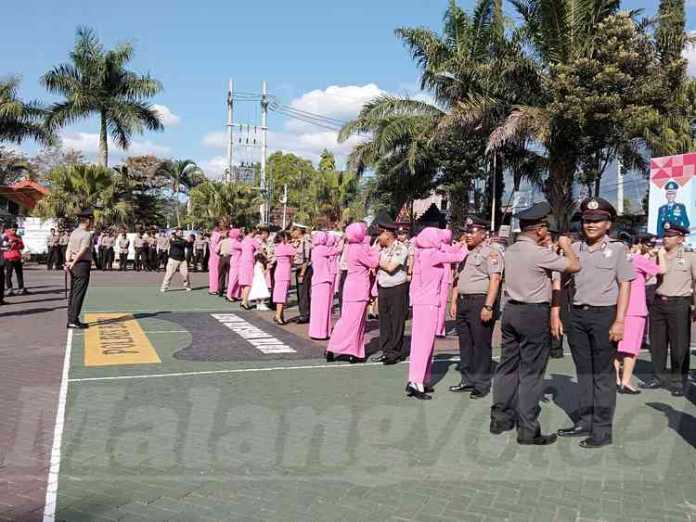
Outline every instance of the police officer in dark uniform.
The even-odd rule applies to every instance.
[[[558,314],[551,313],[552,290],[551,272],[578,272],[580,265],[567,237],[559,237],[559,246],[566,256],[559,255],[544,245],[548,236],[547,217],[551,208],[546,202],[537,204],[518,214],[522,232],[518,235],[517,240],[506,252],[505,287],[509,299],[503,312],[502,321],[502,348],[501,359],[494,376],[490,431],[495,435],[517,427],[517,440],[519,444],[532,445],[546,445],[554,443],[557,435],[542,435],[538,418],[540,411],[539,402],[543,393],[543,378],[550,348],[550,337],[551,329],[557,335],[559,329]]]
[[[83,329],[89,326],[85,323],[80,322],[79,318],[89,283],[92,260],[92,240],[93,212],[88,209],[78,213],[79,225],[71,234],[66,253],[66,261],[65,268],[70,274],[71,282],[68,306],[68,316],[67,329]]]
[[[696,256],[692,253],[685,252],[683,245],[685,236],[689,234],[689,229],[678,223],[664,223],[664,256],[660,256],[665,261],[664,272],[658,279],[655,300],[650,310],[650,332],[651,356],[656,376],[641,387],[651,389],[664,387],[670,390],[673,396],[680,397],[684,395],[689,369],[691,321],[693,317],[694,284],[696,280]],[[670,372],[666,368],[668,345],[670,353]]]
[[[607,235],[616,216],[615,208],[607,201],[601,198],[585,199],[581,204],[583,240],[573,244],[573,248],[580,260],[582,270],[574,276],[574,292],[567,335],[577,374],[579,408],[574,419],[574,426],[559,430],[557,435],[567,437],[586,437],[579,443],[582,448],[598,448],[612,443],[612,428],[616,399],[616,388],[614,362],[618,343],[623,337],[623,325],[630,294],[630,283],[635,277],[633,266],[628,257],[629,251],[622,242],[611,240]]]
[[[461,382],[448,389],[453,392],[471,391],[470,398],[477,399],[485,397],[490,391],[492,375],[492,338],[496,317],[495,305],[498,297],[503,271],[503,258],[499,251],[486,244],[487,233],[491,223],[478,217],[468,217],[465,224],[463,238],[469,253],[458,269],[453,283],[450,316],[456,319],[456,328],[459,341]]]

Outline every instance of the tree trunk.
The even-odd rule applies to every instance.
[[[546,184],[545,193],[558,227],[561,232],[566,232],[569,228],[570,220],[573,211],[575,207],[573,197],[573,175],[575,170],[575,166],[573,162],[564,161],[560,158],[556,159],[551,157],[549,163],[549,177]]]
[[[601,178],[601,174],[597,171],[596,177],[594,181],[594,197],[599,197],[600,195]]]
[[[178,200],[179,188],[178,183],[175,182],[174,187],[174,191],[173,189],[174,195],[175,213],[176,215],[177,227],[181,227],[180,218],[179,202]]]
[[[100,130],[99,147],[99,151],[100,165],[107,167],[108,165],[108,145],[107,141],[108,139],[107,126],[106,115],[101,111],[100,118]]]

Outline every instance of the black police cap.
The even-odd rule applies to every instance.
[[[529,208],[518,213],[517,216],[520,221],[520,227],[523,229],[535,227],[542,223],[545,223],[547,217],[551,211],[550,205],[544,201],[535,204]]]
[[[382,229],[391,230],[396,230],[399,228],[398,226],[387,213],[380,213],[375,220],[373,224]]]
[[[689,235],[689,228],[685,227],[678,223],[670,222],[664,223],[664,235],[666,236]]]
[[[617,214],[615,209],[609,201],[599,197],[593,198],[586,198],[580,205],[581,216],[583,220],[608,220],[613,221]]]
[[[92,209],[90,208],[86,208],[84,209],[75,215],[79,218],[92,218],[94,214]]]
[[[481,229],[488,230],[491,224],[489,220],[476,216],[470,216],[465,219],[462,227],[459,228],[464,231],[471,231],[477,229]]]

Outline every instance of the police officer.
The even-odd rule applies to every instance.
[[[62,267],[65,263],[67,247],[69,241],[70,233],[67,229],[61,231],[59,239],[59,250],[58,252],[59,256],[57,262],[59,267]]]
[[[164,231],[162,231],[157,235],[156,245],[157,255],[155,263],[155,270],[159,272],[161,270],[167,266],[168,260],[168,255],[169,245],[170,239]]]
[[[102,262],[101,269],[104,271],[111,271],[113,270],[115,238],[111,230],[107,230],[102,236],[100,250],[101,264]]]
[[[311,240],[306,232],[308,227],[294,222],[291,232],[291,237],[293,238],[296,250],[296,254],[293,263],[296,273],[296,280],[299,312],[299,316],[296,321],[299,324],[305,324],[309,322],[311,291],[312,267],[310,263],[311,257]]]
[[[59,236],[54,228],[52,228],[49,235],[47,239],[47,251],[48,255],[47,264],[47,270],[59,269],[58,259],[59,257]]]
[[[379,309],[379,344],[382,355],[374,359],[386,365],[395,364],[406,357],[406,353],[403,340],[406,320],[408,315],[409,295],[409,283],[407,279],[407,265],[409,252],[406,245],[397,240],[397,231],[398,227],[387,215],[382,215],[376,224],[380,231],[378,238],[381,248],[378,271],[376,275],[378,287]]]
[[[206,239],[203,234],[199,234],[199,235],[195,237],[194,244],[194,253],[193,270],[197,272],[200,265],[200,270],[204,272],[204,261],[208,244]]]
[[[470,397],[476,399],[485,397],[490,391],[492,375],[492,338],[496,317],[495,305],[497,300],[504,266],[503,258],[499,251],[486,244],[487,232],[491,223],[477,217],[468,217],[464,229],[463,240],[469,250],[468,256],[461,264],[455,276],[451,297],[450,316],[456,320],[456,328],[459,341],[461,382],[449,388],[453,392],[471,391]]]
[[[143,235],[142,231],[138,231],[133,241],[134,249],[134,269],[137,271],[141,271],[144,267],[144,263],[146,263],[146,241]]]
[[[70,274],[71,282],[68,306],[68,314],[67,329],[83,329],[89,326],[85,323],[80,322],[79,318],[84,300],[89,284],[92,259],[92,248],[91,231],[93,224],[93,212],[88,209],[78,213],[79,225],[71,234],[66,254],[66,263],[65,268]]]
[[[663,386],[671,391],[672,396],[679,397],[684,395],[689,369],[691,321],[693,317],[694,284],[696,280],[696,258],[694,254],[685,252],[683,245],[684,239],[689,232],[687,228],[677,223],[665,223],[664,228],[664,253],[665,271],[663,275],[659,276],[655,299],[649,311],[650,327],[651,358],[654,366],[655,378],[645,383],[642,388],[655,389]],[[666,369],[668,345],[670,353],[670,373]]]
[[[518,214],[521,231],[516,242],[506,251],[506,291],[509,298],[502,315],[502,350],[500,363],[496,369],[493,384],[493,404],[491,410],[490,433],[499,434],[517,426],[517,443],[528,445],[546,445],[554,443],[557,435],[542,435],[538,418],[540,411],[539,401],[543,392],[543,378],[550,348],[550,329],[557,335],[559,329],[558,314],[551,314],[552,287],[550,271],[565,272],[577,272],[581,267],[567,237],[559,237],[559,247],[567,257],[558,255],[543,244],[548,236],[548,224],[546,219],[551,210],[547,202],[537,204]]]
[[[618,343],[623,337],[623,325],[630,294],[630,283],[635,277],[633,266],[628,257],[629,253],[624,243],[610,240],[607,236],[616,215],[614,207],[607,201],[601,198],[588,198],[581,203],[581,212],[583,240],[573,244],[573,249],[580,259],[582,270],[574,276],[574,294],[566,333],[577,372],[579,408],[574,418],[575,426],[558,430],[558,436],[587,437],[580,442],[582,448],[598,448],[612,443],[612,428],[616,399],[616,388],[614,362]]]
[[[688,229],[690,225],[687,210],[683,203],[676,202],[676,197],[679,186],[674,180],[670,180],[665,185],[665,195],[668,202],[664,205],[660,206],[658,210],[657,229],[657,234],[659,238],[664,237],[664,226],[666,223],[675,224]]]
[[[118,242],[119,254],[119,271],[127,271],[128,253],[130,244],[130,240],[129,240],[124,229]]]
[[[7,245],[4,237],[4,233],[5,223],[0,219],[0,305],[6,304],[4,300],[5,286],[5,266],[4,253],[6,249]]]

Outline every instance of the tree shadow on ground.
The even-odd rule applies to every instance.
[[[656,402],[649,402],[645,404],[654,409],[663,413],[667,418],[669,428],[673,430],[677,433],[689,444],[696,450],[696,417],[688,413],[677,410],[672,406],[664,403]]]
[[[17,316],[21,316],[51,312],[56,310],[63,309],[67,309],[67,303],[66,305],[54,307],[45,307],[26,309],[0,313],[0,318],[3,318]]]

